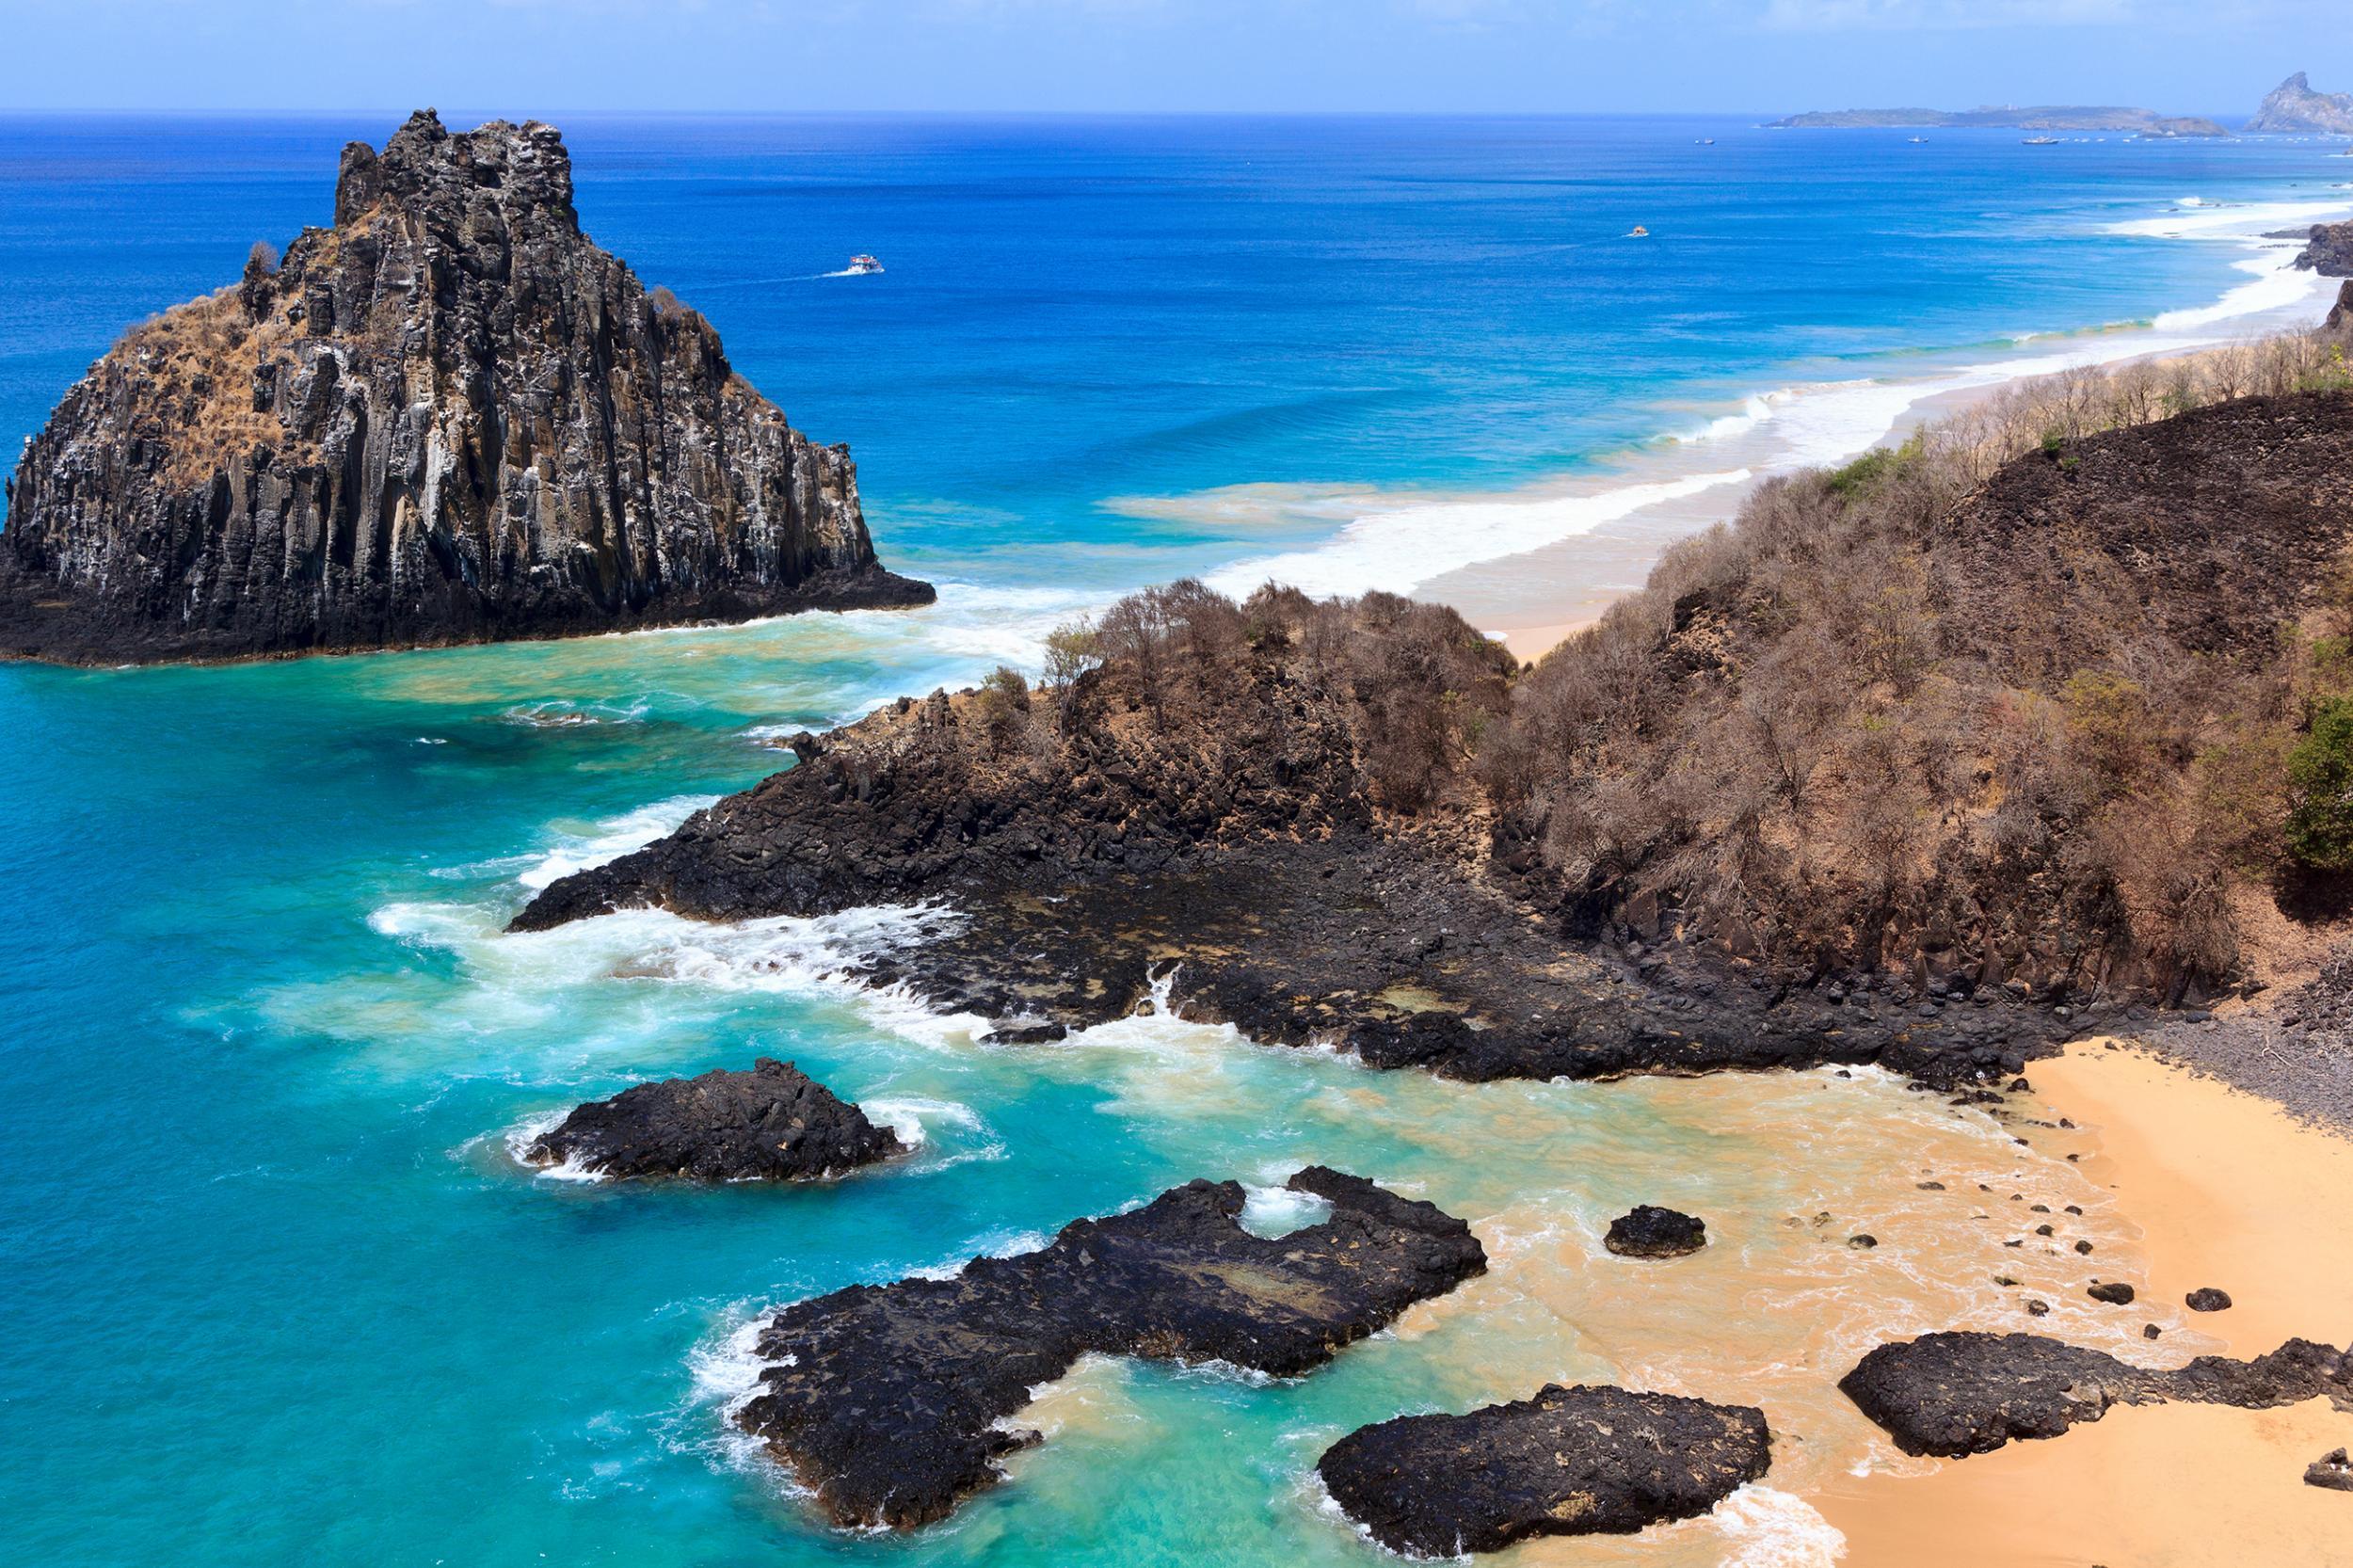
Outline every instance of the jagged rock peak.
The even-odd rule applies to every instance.
[[[2353,93],[2325,93],[2313,90],[2306,73],[2298,71],[2266,95],[2245,129],[2255,133],[2353,134]]]
[[[574,205],[569,155],[554,127],[497,121],[454,134],[428,109],[412,116],[379,151],[354,142],[340,159],[332,227],[304,229],[280,262],[258,245],[237,282],[133,328],[68,392],[20,462],[0,542],[0,653],[83,662],[253,656],[552,635],[834,608],[928,602],[931,589],[884,570],[874,559],[847,449],[810,442],[731,368],[712,326],[586,238]]]

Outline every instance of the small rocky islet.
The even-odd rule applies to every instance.
[[[909,1152],[894,1130],[875,1126],[858,1106],[841,1100],[794,1064],[762,1057],[750,1071],[712,1070],[695,1077],[638,1084],[609,1099],[581,1105],[525,1146],[521,1158],[532,1166],[568,1168],[609,1179],[668,1178],[700,1182],[803,1181],[833,1176]]]

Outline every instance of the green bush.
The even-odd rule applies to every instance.
[[[2313,714],[2308,734],[2290,754],[2288,770],[2295,799],[2287,824],[2287,847],[2292,856],[2304,865],[2323,871],[2353,871],[2353,698],[2332,698],[2319,705]]]

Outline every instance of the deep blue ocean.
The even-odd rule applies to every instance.
[[[1365,1419],[1526,1394],[1547,1378],[1619,1378],[1765,1403],[1785,1441],[1769,1485],[1661,1539],[1518,1560],[1816,1563],[1829,1546],[1804,1496],[1880,1449],[1828,1381],[1880,1333],[1989,1313],[1980,1238],[1941,1237],[1911,1210],[1917,1168],[2017,1172],[2105,1210],[2072,1167],[1865,1077],[1465,1088],[1144,1018],[1055,1048],[1006,1048],[827,978],[840,953],[904,935],[888,915],[712,929],[635,914],[530,938],[496,934],[534,885],[644,840],[783,760],[762,739],[1028,657],[1044,627],[1128,586],[1325,545],[1349,523],[1316,496],[1505,493],[1586,484],[1777,389],[1885,381],[2155,331],[2226,335],[2295,295],[2247,235],[2353,203],[2353,166],[2313,142],[2021,144],[2014,134],[1765,133],[1728,120],[617,120],[558,116],[589,233],[715,323],[736,366],[816,438],[851,443],[884,560],[944,584],[932,612],[218,669],[0,669],[0,886],[11,941],[0,1055],[0,1562],[229,1564],[1362,1563],[1376,1560],[1307,1480],[1321,1447]],[[1090,1364],[1040,1408],[1053,1437],[947,1525],[901,1540],[824,1531],[722,1418],[749,1378],[742,1331],[761,1305],[1016,1246],[1198,1174],[1267,1184],[1313,1159],[1410,1187],[1475,1221],[1496,1272],[1297,1384]],[[72,379],[128,325],[235,277],[248,247],[327,219],[341,143],[390,134],[386,116],[326,120],[0,119],[0,439],[10,456]],[[642,1078],[747,1063],[785,1055],[926,1140],[907,1165],[814,1190],[632,1191],[528,1176],[505,1153],[516,1128]],[[1597,1248],[1597,1225],[1634,1200],[1699,1208],[1727,1242],[1668,1285],[1631,1282]],[[1782,1221],[1831,1208],[1891,1240],[1868,1264]],[[882,277],[827,277],[858,250],[883,257]]]

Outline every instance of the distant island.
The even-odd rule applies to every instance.
[[[2297,72],[2266,96],[2245,129],[2253,134],[2353,134],[2353,93],[2323,93],[2313,89],[2305,72]]]
[[[1875,128],[2015,129],[2041,132],[2126,133],[2151,137],[2222,137],[2232,134],[2221,124],[2206,118],[2163,116],[2146,109],[2112,106],[2007,106],[1951,111],[1913,107],[1806,112],[1769,122],[1768,129]]]

